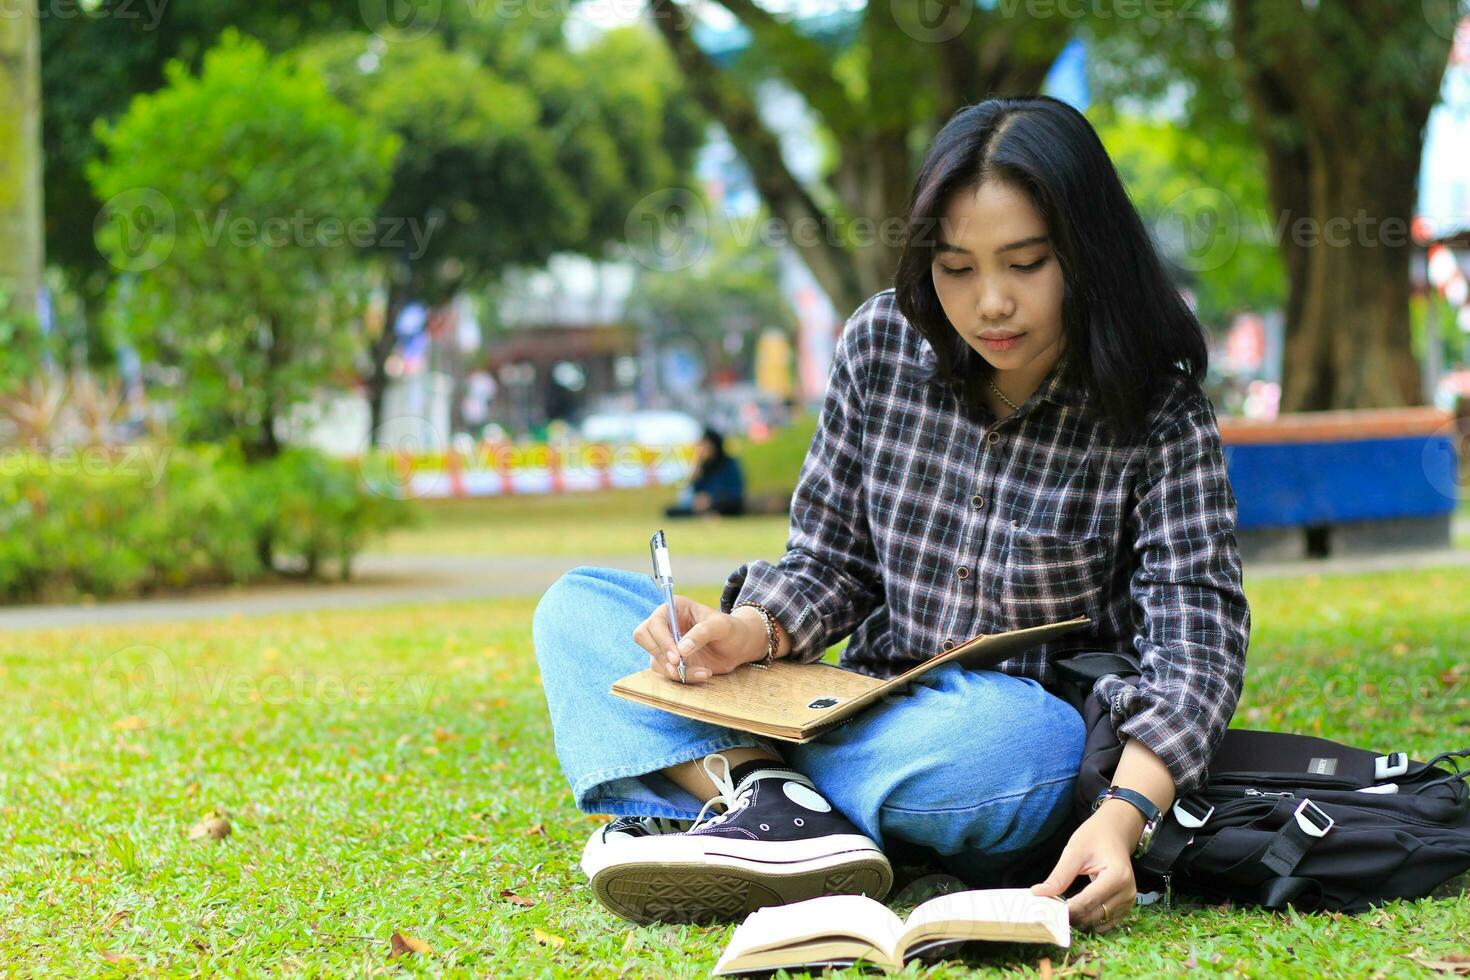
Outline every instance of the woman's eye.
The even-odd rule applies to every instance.
[[[968,267],[957,269],[952,269],[948,267],[941,266],[942,271],[946,274],[952,276],[961,276],[972,270]]]
[[[1028,265],[1021,265],[1013,266],[1014,269],[1025,272],[1034,271],[1042,266],[1048,260],[1044,257]]]

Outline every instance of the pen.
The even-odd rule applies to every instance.
[[[686,684],[686,666],[684,656],[677,646],[681,639],[674,602],[673,579],[667,546],[663,530],[658,530],[651,536],[650,547],[654,570],[653,577],[661,588],[668,609],[672,634],[676,652],[679,658],[678,671],[680,682]]]

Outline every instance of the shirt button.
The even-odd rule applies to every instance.
[[[943,644],[943,650],[947,652],[953,649],[958,644],[952,639],[946,639]]]
[[[985,503],[983,496],[979,495],[974,495],[971,499],[972,504],[975,508],[980,509],[984,507]]]
[[[1010,521],[1010,525],[1013,529],[1017,529],[1020,527],[1020,523],[1018,519],[1014,519]]]
[[[1000,440],[1000,433],[993,431],[988,434],[986,441],[988,444],[993,445],[997,444]]]
[[[969,568],[962,566],[957,570],[957,574],[960,579],[966,579],[969,575]]]

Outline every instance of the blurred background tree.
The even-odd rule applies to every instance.
[[[196,71],[203,55],[231,27],[256,38],[273,50],[281,50],[316,32],[363,27],[359,4],[330,0],[193,0],[187,3],[145,4],[130,0],[89,0],[58,5],[40,21],[41,85],[45,110],[42,129],[45,160],[45,236],[48,261],[58,268],[82,305],[75,336],[66,338],[93,368],[112,367],[116,354],[96,314],[115,273],[94,240],[94,224],[103,207],[85,173],[85,164],[101,152],[92,123],[113,120],[125,112],[134,96],[164,86],[166,65],[177,58]]]
[[[117,284],[117,328],[126,341],[178,376],[177,437],[188,441],[238,440],[250,460],[274,457],[280,450],[274,422],[349,369],[360,334],[341,325],[361,317],[367,298],[349,236],[354,222],[371,221],[387,190],[399,139],[333,99],[321,78],[229,30],[195,77],[181,61],[169,65],[164,89],[135,99],[122,119],[96,130],[105,157],[87,170],[97,196],[110,204],[98,224],[98,244],[123,275]]]
[[[18,331],[35,331],[34,315],[44,261],[41,190],[43,163],[40,140],[41,94],[39,79],[39,26],[34,6],[27,1],[0,14],[0,293],[0,322],[8,350]]]
[[[632,317],[651,326],[660,347],[672,339],[687,339],[701,348],[708,375],[729,360],[741,365],[737,373],[745,377],[753,372],[755,345],[763,329],[776,328],[794,342],[795,326],[794,312],[777,287],[780,273],[777,252],[753,235],[743,237],[738,226],[721,224],[714,229],[709,247],[694,265],[676,270],[641,268],[630,298],[628,312]],[[754,229],[769,216],[762,213],[739,225]]]
[[[863,228],[878,228],[905,211],[914,172],[931,137],[954,111],[987,96],[1034,94],[1071,34],[1072,21],[1064,17],[1009,16],[1003,8],[986,9],[970,0],[866,4],[854,30],[840,29],[819,37],[751,0],[716,0],[750,33],[751,42],[723,68],[694,40],[695,7],[670,0],[649,0],[650,16],[673,52],[693,95],[726,132],[741,155],[770,214],[790,228],[816,228],[817,233],[792,238],[804,261],[843,317],[891,283],[901,243],[884,235],[861,247],[854,240]],[[799,181],[782,155],[779,137],[759,115],[759,84],[776,77],[801,95],[833,142],[829,163],[818,186]]]
[[[1223,269],[1233,242],[1269,241],[1279,254],[1286,287],[1282,299],[1286,331],[1282,411],[1417,405],[1423,397],[1409,323],[1411,233],[1426,119],[1438,95],[1450,48],[1448,30],[1432,30],[1431,17],[1453,25],[1459,1],[1280,4],[1260,0],[1170,0],[1152,8],[1164,16],[1089,20],[1099,40],[1100,62],[1113,67],[1099,88],[1104,99],[1118,105],[1150,100],[1176,103],[1176,125],[1235,154],[1244,130],[1258,154],[1269,206],[1254,211],[1252,197],[1207,180],[1175,197],[1169,219],[1194,238],[1190,261]]]
[[[434,34],[399,44],[376,35],[340,34],[305,45],[295,56],[322,71],[332,91],[348,105],[397,132],[405,143],[381,212],[385,219],[410,221],[426,231],[425,241],[376,246],[388,282],[385,327],[369,339],[369,362],[365,375],[373,433],[380,431],[395,319],[409,301],[443,304],[464,288],[489,288],[506,269],[539,267],[560,250],[602,257],[625,236],[627,216],[649,191],[687,181],[694,152],[703,140],[703,119],[682,95],[678,75],[656,39],[636,29],[614,30],[573,56],[564,44],[509,44],[505,39],[545,26],[491,28],[476,21],[477,30],[445,31],[457,46]]]

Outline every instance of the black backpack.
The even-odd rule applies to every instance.
[[[1226,900],[1266,908],[1358,912],[1393,899],[1426,897],[1470,868],[1470,770],[1462,771],[1457,759],[1470,756],[1470,749],[1442,753],[1423,763],[1399,753],[1380,754],[1312,736],[1228,728],[1201,788],[1178,799],[1158,826],[1150,852],[1134,862],[1139,891],[1161,890],[1167,902],[1174,891],[1212,901]],[[1138,662],[1114,653],[1080,653],[1055,662],[1058,679],[1053,691],[1071,701],[1083,715],[1087,737],[1073,801],[1078,820],[1086,819],[1097,793],[1108,785],[1123,750],[1104,702],[1090,695],[1094,680],[1110,673],[1137,684]]]

